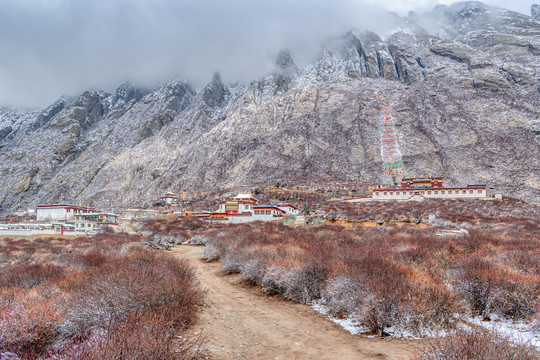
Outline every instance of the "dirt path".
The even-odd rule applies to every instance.
[[[411,343],[399,340],[384,340],[351,335],[347,332],[308,306],[265,295],[260,289],[245,284],[240,275],[226,275],[221,269],[221,264],[217,262],[207,263],[202,260],[202,247],[188,246],[174,248],[179,257],[187,258],[196,269],[202,287],[207,291],[205,303],[198,322],[193,330],[196,334],[202,332],[208,339],[209,356],[213,359],[370,359],[406,359],[412,348]]]

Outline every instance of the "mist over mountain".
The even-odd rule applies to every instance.
[[[65,0],[41,1],[0,0],[0,105],[18,108],[44,108],[63,95],[76,96],[87,90],[112,92],[124,81],[152,88],[176,78],[189,82],[198,92],[208,82],[214,72],[219,72],[225,82],[247,85],[254,79],[259,79],[271,70],[277,53],[288,48],[300,69],[318,60],[322,44],[327,47],[351,29],[367,29],[384,38],[386,34],[400,28],[402,22],[396,14],[406,17],[411,9],[420,14],[430,10],[440,2],[450,3],[457,0],[390,0],[383,2],[372,0],[299,0],[295,1],[263,0],[254,3],[248,0],[233,0],[225,2],[210,0],[195,1],[181,0],[111,0],[77,1]],[[510,9],[530,16],[530,4],[535,0],[486,0],[487,4],[506,5]]]
[[[192,191],[224,189],[245,184],[269,184],[281,179],[290,183],[326,180],[379,182],[382,168],[378,128],[379,114],[385,104],[393,103],[407,176],[437,174],[445,177],[450,184],[487,183],[491,190],[540,203],[540,23],[537,19],[537,6],[531,9],[531,16],[474,2],[437,6],[423,14],[411,12],[404,16],[386,12],[374,21],[358,22],[327,38],[321,49],[320,33],[311,28],[315,42],[305,45],[315,50],[304,51],[292,38],[290,50],[277,51],[277,41],[259,38],[251,52],[243,48],[245,58],[266,57],[265,46],[275,52],[273,64],[254,69],[252,61],[235,65],[240,75],[228,78],[217,72],[206,85],[176,79],[157,85],[148,79],[162,76],[152,72],[171,65],[155,61],[154,66],[141,68],[143,86],[125,83],[113,91],[83,91],[79,96],[59,98],[44,110],[22,111],[0,108],[0,212],[58,201],[82,201],[101,207],[135,206],[153,201],[165,191]],[[207,73],[226,51],[211,44],[200,44],[210,59],[197,65]],[[141,34],[141,42],[168,41],[175,47],[173,39],[148,39]],[[104,67],[103,79],[116,70]],[[138,54],[120,54],[128,59]],[[81,79],[73,79],[73,84],[85,82]],[[105,66],[96,58],[98,68]],[[361,16],[374,16],[372,11]]]

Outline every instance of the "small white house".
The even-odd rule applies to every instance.
[[[284,211],[285,211],[286,215],[298,215],[300,212],[296,207],[290,204],[280,203],[282,204],[277,204],[276,207]]]

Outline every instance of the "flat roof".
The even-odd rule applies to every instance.
[[[435,190],[433,191],[452,190],[458,190],[479,189],[485,189],[487,185],[468,185],[465,187],[436,187],[414,188],[389,188],[373,189],[373,191],[424,191],[429,190],[427,191]]]
[[[38,209],[51,208],[67,208],[71,209],[88,210],[97,211],[93,208],[80,206],[67,204],[45,204],[41,205],[38,205],[37,207]]]

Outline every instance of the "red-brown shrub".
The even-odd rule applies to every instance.
[[[7,265],[1,268],[0,269],[0,287],[20,287],[29,289],[40,284],[45,281],[56,281],[61,279],[65,276],[65,271],[64,267],[52,264],[31,264],[20,263],[12,265]]]
[[[46,351],[46,347],[54,341],[61,317],[57,309],[52,300],[47,300],[19,294],[15,300],[10,305],[0,308],[0,352],[5,351],[15,353],[25,359],[36,359]]]
[[[141,237],[117,234],[105,234],[90,238],[84,237],[66,240],[51,238],[33,242],[29,240],[8,241],[8,251],[17,246],[15,254],[24,248],[41,247],[29,256],[15,255],[18,263],[0,268],[0,353],[13,353],[24,359],[33,359],[46,356],[57,358],[111,359],[115,358],[178,359],[190,358],[201,344],[191,340],[176,340],[177,332],[183,330],[193,321],[201,295],[193,271],[185,261],[176,259],[173,255],[147,250],[136,243]],[[37,261],[33,265],[24,261]]]
[[[414,360],[437,360],[460,359],[491,360],[500,360],[504,359],[521,360],[531,360],[538,359],[538,354],[536,350],[529,346],[521,344],[516,344],[509,340],[501,336],[485,331],[471,330],[467,331],[461,330],[450,336],[427,341],[414,358]]]
[[[116,359],[151,360],[179,360],[196,358],[203,342],[201,338],[186,336],[177,339],[175,327],[172,323],[173,319],[181,314],[152,310],[147,312],[131,313],[121,321],[112,321],[103,329],[94,331],[85,342],[75,340],[63,347],[60,354],[56,358],[63,359],[112,360]]]

